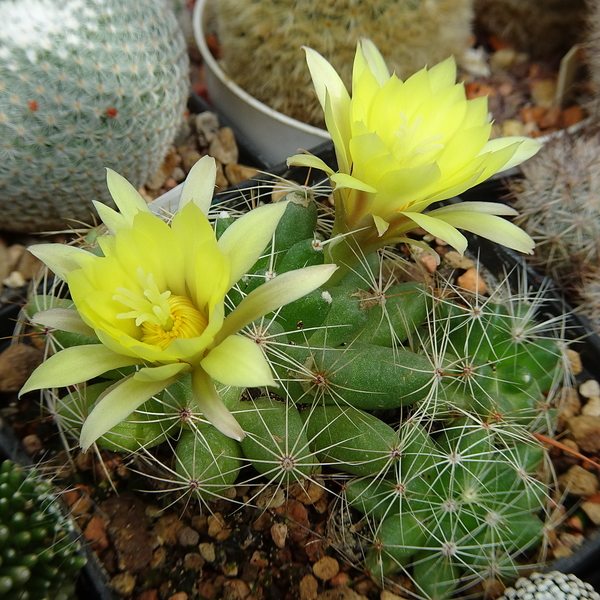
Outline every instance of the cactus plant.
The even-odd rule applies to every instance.
[[[430,198],[449,192],[446,179],[437,188],[441,168],[437,163],[407,167],[392,162],[393,181],[412,181],[415,172],[430,174],[424,201],[398,206],[397,196],[376,199],[383,216],[365,213],[356,229],[333,230],[331,209],[309,189],[298,185],[277,203],[260,207],[237,219],[232,213],[210,211],[215,165],[203,157],[183,187],[178,213],[165,225],[123,180],[110,173],[121,212],[98,206],[110,233],[97,239],[100,248],[83,250],[54,244],[32,249],[68,284],[73,301],[36,296],[31,318],[51,345],[63,348],[34,371],[23,390],[72,386],[67,393],[52,390],[45,395],[55,417],[84,446],[119,447],[145,461],[161,458],[159,480],[171,480],[173,489],[206,504],[216,497],[230,497],[227,487],[268,481],[274,487],[311,480],[320,486],[325,478],[341,484],[340,499],[348,505],[348,521],[363,524],[364,567],[379,585],[401,572],[412,579],[415,594],[442,600],[486,581],[515,577],[543,539],[550,486],[547,452],[533,434],[552,431],[561,388],[568,377],[563,341],[553,333],[553,320],[537,323],[538,299],[523,290],[487,298],[459,292],[451,283],[436,279],[429,286],[403,277],[415,267],[377,241],[359,245],[362,229],[381,238],[389,221],[402,220],[395,243],[427,245],[405,236],[413,221],[448,236],[458,247],[467,241],[453,228],[464,226],[529,250],[530,238],[498,217],[505,209],[474,202],[461,210],[449,206],[421,215]],[[449,89],[442,96],[461,115],[472,107],[466,136],[474,159],[465,166],[455,156],[442,158],[454,191],[472,167],[468,182],[479,181],[486,159],[492,162],[485,172],[532,154],[534,147],[517,157],[523,139],[502,141],[481,155],[490,128],[471,127],[486,114],[482,103],[466,106],[461,90]],[[355,172],[331,174],[332,183],[355,186],[354,203],[335,205],[350,220],[367,206],[365,191],[376,189],[356,179],[363,166],[354,161]],[[420,72],[421,92],[439,91],[454,75],[449,60],[431,73]],[[327,246],[344,243],[356,253],[343,269],[329,263]],[[431,148],[429,128],[425,144],[403,151],[416,161],[428,160],[427,152],[441,152],[445,146]],[[405,88],[393,77],[383,93]],[[357,65],[365,68],[366,56],[358,50]],[[308,156],[308,166],[322,166],[316,157]],[[392,136],[415,134],[406,126]],[[434,122],[442,118],[430,101]]]
[[[399,77],[407,77],[423,67],[440,61],[453,54],[460,55],[469,47],[472,16],[471,0],[436,0],[432,2],[391,0],[363,3],[352,0],[329,2],[310,0],[271,0],[258,2],[251,0],[217,0],[216,5],[217,31],[222,51],[222,61],[225,72],[247,92],[270,107],[296,119],[318,126],[323,126],[322,114],[311,88],[301,47],[305,45],[315,49],[328,58],[340,73],[346,84],[350,84],[353,54],[359,37],[369,37],[376,43]]]
[[[68,519],[63,516],[50,483],[42,479],[33,471],[26,473],[23,468],[6,459],[0,467],[0,555],[2,562],[0,566],[0,595],[11,600],[70,600],[75,598],[75,577],[86,561],[78,552],[79,546],[72,536]]]
[[[522,167],[524,177],[512,183],[510,189],[514,206],[521,213],[517,221],[537,242],[537,252],[530,260],[537,269],[553,278],[573,304],[579,307],[580,312],[591,318],[595,328],[599,327],[596,291],[600,274],[600,243],[598,191],[600,176],[596,158],[600,140],[600,136],[591,130],[576,136],[566,135],[547,144],[539,155]]]
[[[173,489],[206,502],[224,495],[232,484],[255,484],[265,478],[278,485],[314,478],[324,470],[342,485],[342,496],[350,510],[348,519],[363,522],[364,567],[381,586],[395,572],[407,573],[420,596],[442,599],[485,580],[515,578],[526,551],[542,541],[549,491],[547,454],[530,432],[551,432],[560,383],[565,377],[562,342],[553,336],[552,323],[542,326],[536,320],[536,299],[523,294],[472,302],[447,282],[434,291],[425,285],[379,278],[390,259],[377,252],[330,290],[318,290],[316,304],[303,298],[247,327],[243,333],[262,348],[276,375],[276,384],[258,397],[238,389],[222,390],[223,399],[247,434],[241,443],[226,437],[209,424],[194,406],[189,380],[180,379],[98,440],[99,446],[155,459]],[[293,192],[275,233],[276,244],[249,271],[265,282],[266,264],[304,266],[305,254],[297,252],[298,243],[315,241],[315,203]],[[112,385],[114,375],[103,375],[103,381],[49,399],[56,419],[70,437],[76,437],[98,393]],[[230,311],[247,294],[243,280],[229,294]],[[55,330],[44,334],[69,345],[80,341]],[[220,212],[214,222],[225,228],[236,220]],[[165,446],[171,449],[172,462],[161,463]],[[33,300],[39,306],[52,306],[47,296]],[[290,321],[290,314],[302,315],[301,321]]]
[[[182,120],[189,89],[188,60],[185,42],[172,11],[163,0],[109,1],[8,0],[0,4],[0,157],[0,206],[4,217],[2,227],[16,231],[38,231],[77,225],[76,221],[91,222],[92,199],[112,203],[104,181],[103,167],[115,168],[137,186],[142,185],[163,160]]]
[[[528,577],[520,578],[513,587],[507,589],[499,600],[516,600],[524,598],[531,598],[531,600],[539,600],[550,597],[557,600],[580,599],[598,600],[600,596],[589,583],[584,582],[574,575],[570,574],[567,575],[558,571],[553,571],[546,573],[533,573]]]

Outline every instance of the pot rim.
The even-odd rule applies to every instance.
[[[211,53],[206,42],[203,24],[205,11],[210,4],[210,0],[197,0],[194,7],[192,18],[192,24],[196,43],[208,68],[216,78],[234,94],[247,103],[256,110],[282,123],[326,140],[331,139],[329,134],[326,130],[308,124],[288,116],[269,107],[252,96],[233,81],[222,69]]]

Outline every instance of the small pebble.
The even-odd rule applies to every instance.
[[[580,414],[584,415],[596,417],[600,417],[600,397],[596,396],[595,397],[591,397],[588,401],[583,407]]]
[[[395,594],[387,590],[382,590],[380,594],[380,600],[402,600],[402,597]]]
[[[567,422],[569,431],[581,449],[585,452],[593,454],[600,452],[600,417],[596,416],[583,415],[570,418]]]
[[[581,508],[589,518],[595,525],[600,525],[600,504],[592,502],[584,502],[581,504]]]
[[[480,294],[485,294],[487,290],[486,282],[482,278],[477,268],[472,267],[463,274],[457,278],[457,284],[465,290]]]
[[[216,537],[225,527],[225,523],[224,519],[220,513],[215,513],[208,516],[207,522],[208,524],[208,535],[211,537]]]
[[[205,563],[205,561],[201,554],[197,553],[187,553],[184,558],[184,567],[191,570],[195,571],[200,572]]]
[[[329,580],[339,573],[339,565],[338,561],[334,558],[329,556],[325,556],[322,558],[313,565],[313,572],[315,576],[324,581]]]
[[[26,435],[22,440],[23,445],[28,454],[32,455],[39,451],[43,449],[43,445],[41,439],[35,434]]]
[[[105,549],[110,545],[106,533],[106,529],[108,525],[108,521],[100,517],[93,517],[88,523],[84,531],[84,536],[87,541],[90,542],[92,549],[99,552]]]
[[[318,582],[312,574],[306,574],[299,583],[300,600],[316,600],[318,593]]]
[[[554,101],[556,93],[556,81],[553,79],[545,79],[533,83],[531,87],[531,97],[534,104],[541,107],[550,108]]]
[[[200,147],[208,147],[211,141],[216,138],[220,127],[218,116],[214,113],[210,111],[205,111],[196,116],[195,121],[196,133]]]
[[[186,175],[201,157],[201,154],[195,150],[191,150],[182,155],[182,167]]]
[[[508,119],[502,122],[502,137],[515,136],[524,136],[524,126],[523,122],[515,119]]]
[[[136,583],[136,578],[131,574],[126,572],[124,573],[120,573],[113,577],[110,583],[112,588],[120,594],[124,596],[129,596],[133,591],[135,587]]]
[[[20,288],[26,285],[27,281],[26,280],[21,273],[17,271],[12,271],[2,282],[5,286],[11,288],[15,289]]]
[[[177,533],[177,538],[180,546],[194,546],[198,544],[200,537],[197,531],[190,527],[185,527]]]
[[[429,254],[423,254],[419,259],[419,261],[424,268],[425,268],[427,272],[432,273],[432,274],[436,272],[438,266],[438,262],[436,258]]]
[[[273,541],[277,547],[281,548],[285,547],[288,530],[288,526],[284,523],[274,523],[271,527],[270,531]]]
[[[173,545],[177,544],[177,534],[184,526],[184,524],[177,515],[171,514],[159,518],[152,530],[159,540],[159,543],[169,545]]]
[[[214,543],[199,543],[199,549],[200,553],[206,562],[211,563],[215,562],[216,556],[215,547]]]
[[[259,171],[251,167],[247,167],[236,163],[225,165],[225,175],[230,185],[233,186],[238,184],[259,174]]]
[[[578,465],[573,465],[567,472],[558,477],[559,488],[563,491],[567,491],[571,496],[588,497],[599,491],[599,482],[597,476]]]
[[[210,142],[208,150],[209,155],[213,157],[220,162],[224,164],[230,164],[238,162],[239,153],[238,148],[233,131],[228,127],[222,127],[215,138]]]
[[[583,398],[588,398],[596,397],[600,396],[600,384],[594,379],[589,379],[581,384],[579,387],[579,392]]]
[[[160,546],[153,552],[152,557],[149,564],[150,568],[156,569],[161,567],[165,565],[167,557],[167,550],[164,546]]]
[[[279,508],[285,503],[285,495],[283,491],[280,487],[271,486],[267,486],[258,496],[256,500],[256,506],[262,510]]]
[[[578,352],[577,352],[572,349],[568,348],[566,351],[568,360],[569,360],[571,370],[574,375],[579,375],[582,371],[582,365],[581,358]]]
[[[223,600],[245,600],[250,594],[250,588],[246,582],[239,578],[235,578],[225,582],[223,586]]]
[[[38,348],[22,343],[15,343],[6,348],[0,355],[0,392],[16,392],[20,390],[36,367],[40,365],[44,358],[44,352]]]
[[[467,257],[466,257],[455,251],[449,251],[444,255],[443,262],[447,265],[452,268],[461,269],[468,269],[474,267],[475,264],[473,260]]]

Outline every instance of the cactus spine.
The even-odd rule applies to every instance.
[[[315,0],[271,0],[260,2],[249,0],[219,0],[216,5],[219,38],[222,48],[224,69],[233,80],[254,97],[286,115],[317,126],[323,126],[322,113],[314,94],[301,45],[307,45],[326,57],[349,86],[356,44],[360,37],[368,37],[378,46],[390,67],[402,79],[427,65],[431,65],[453,54],[460,55],[469,45],[472,15],[471,0],[436,0],[432,1],[380,0],[368,3],[352,0],[319,2]]]
[[[163,0],[104,1],[6,0],[0,4],[0,203],[4,219],[2,226],[19,232],[74,226],[73,220],[91,222],[92,200],[111,202],[104,180],[104,166],[124,174],[135,186],[141,186],[160,164],[174,138],[185,108],[189,87],[187,51],[183,35],[171,10]]]

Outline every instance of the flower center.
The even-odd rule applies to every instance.
[[[137,273],[140,284],[142,288],[142,293],[132,291],[126,288],[117,288],[113,299],[132,310],[117,314],[117,319],[135,318],[136,326],[141,327],[142,331],[141,341],[158,346],[164,350],[177,338],[187,339],[200,336],[207,325],[207,319],[193,304],[189,298],[182,296],[174,296],[168,290],[161,293],[158,289],[152,274],[147,274],[140,268]]]
[[[407,116],[402,112],[400,112],[400,125],[396,132],[396,139],[393,150],[396,157],[404,167],[417,167],[433,161],[439,152],[444,149],[444,145],[438,142],[444,137],[440,134],[424,138],[419,131],[422,120],[421,114],[417,116],[413,123],[409,125]],[[430,156],[435,153],[436,156]]]
[[[179,338],[187,339],[200,336],[206,327],[207,323],[205,316],[196,309],[188,297],[171,295],[167,300],[170,310],[169,320],[163,327],[150,322],[144,322],[142,325],[142,336],[141,341],[166,349],[174,339]]]

